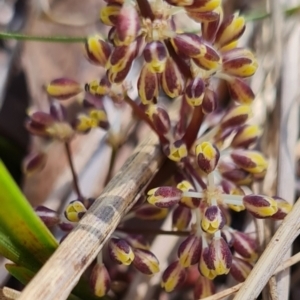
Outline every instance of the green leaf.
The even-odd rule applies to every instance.
[[[57,247],[58,243],[45,225],[36,214],[6,169],[2,161],[0,161],[0,201],[1,205],[0,216],[0,251],[3,255],[19,265],[29,267],[30,271],[35,271],[47,260]]]
[[[10,274],[12,275],[24,285],[25,285],[34,277],[35,273],[31,271],[26,268],[15,264],[9,263],[4,265],[6,266],[5,267]]]

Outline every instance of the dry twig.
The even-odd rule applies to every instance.
[[[114,230],[128,210],[134,205],[146,185],[158,169],[163,163],[164,157],[159,149],[157,137],[152,134],[138,146],[136,150],[129,158],[116,176],[110,182],[77,226],[68,236],[58,249],[24,290],[19,299],[36,300],[53,300],[66,299],[84,271],[90,264],[97,255]]]

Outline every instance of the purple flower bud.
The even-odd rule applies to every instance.
[[[180,201],[182,195],[182,191],[174,187],[170,187],[166,186],[164,187],[160,187],[152,189],[148,191],[147,196],[148,196],[147,201],[151,204],[161,208],[167,208],[172,206],[176,204]]]
[[[234,240],[233,246],[235,251],[243,257],[247,259],[247,260],[254,261],[257,259],[257,253],[258,245],[256,241],[247,234],[239,231],[235,231],[233,232]]]
[[[230,273],[234,279],[238,281],[239,282],[244,282],[250,273],[253,267],[252,266],[249,262],[240,258],[233,256],[232,267],[231,265]]]
[[[148,275],[152,275],[158,272],[159,272],[159,262],[155,255],[151,252],[149,250],[139,249],[135,249],[134,252],[135,257],[134,258],[133,263],[134,267],[142,273]]]
[[[216,205],[211,205],[213,206],[209,206],[205,209],[201,222],[201,226],[204,231],[209,233],[212,234],[219,230],[223,228],[226,222],[225,216],[224,215],[221,209]]]
[[[182,284],[183,284],[186,278],[186,272],[184,268],[180,265],[179,261],[176,261],[167,267],[162,276],[162,280],[161,285],[166,291],[167,292],[171,292]]]
[[[293,206],[290,203],[283,199],[279,197],[275,196],[271,197],[276,201],[278,209],[276,213],[273,216],[272,214],[272,219],[281,220],[283,220],[287,214],[291,211]]]
[[[111,259],[115,262],[119,264],[130,265],[134,259],[134,253],[132,249],[126,240],[122,239],[115,238],[111,238],[108,244],[108,251]]]
[[[65,100],[75,96],[83,91],[83,89],[81,85],[74,80],[73,79],[65,78],[60,78],[52,81],[47,85],[46,90],[49,96],[50,96],[59,100]]]
[[[177,230],[180,231],[182,231],[188,228],[189,225],[192,217],[191,209],[188,208],[180,205],[176,207],[177,208],[173,211],[172,220],[172,227]]]
[[[204,114],[209,114],[213,112],[217,109],[217,96],[215,92],[207,88],[205,90],[204,97],[202,103],[202,110]]]
[[[55,211],[44,206],[39,206],[35,208],[36,215],[37,214],[48,228],[50,228],[60,223],[60,219],[58,213]]]
[[[246,208],[254,217],[259,218],[265,218],[273,216],[278,210],[278,205],[276,201],[271,197],[263,195],[258,195],[252,194],[250,195],[244,196],[243,201],[243,203]]]
[[[23,172],[27,175],[31,175],[35,173],[36,172],[40,171],[45,167],[47,159],[47,155],[46,154],[42,152],[37,152],[39,153],[32,153],[25,157],[24,161],[23,162]]]
[[[159,220],[163,219],[167,216],[168,212],[168,209],[161,208],[151,205],[145,204],[136,209],[134,212],[136,218],[144,220]]]
[[[98,297],[102,297],[106,295],[108,292],[110,288],[111,280],[108,272],[104,264],[96,264],[93,268],[90,277],[90,285],[92,289],[94,294]]]
[[[180,245],[178,249],[178,255],[179,261],[182,266],[186,268],[190,266],[198,263],[200,259],[202,247],[202,238],[199,236],[193,235],[191,235],[185,239]]]
[[[215,287],[212,280],[210,280],[207,278],[200,275],[198,279],[195,284],[194,291],[194,299],[196,300],[204,298],[215,294]]]
[[[201,142],[203,143],[197,145],[196,148],[196,154],[198,165],[202,171],[203,170],[207,174],[212,172],[216,167],[218,163],[220,156],[220,154],[218,148],[209,142]]]

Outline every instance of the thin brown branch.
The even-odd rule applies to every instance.
[[[118,226],[116,230],[121,231],[125,233],[132,234],[153,235],[169,235],[182,236],[186,236],[190,235],[190,232],[186,231],[175,231],[169,230],[171,231],[166,230],[156,229],[138,228],[119,227]]]
[[[68,160],[69,165],[71,170],[73,181],[73,183],[74,189],[78,197],[78,198],[82,199],[83,198],[82,194],[80,190],[77,173],[76,172],[73,161],[72,156],[72,154],[69,142],[65,142],[65,147],[66,153]]]

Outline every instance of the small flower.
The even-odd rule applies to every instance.
[[[132,2],[127,1],[123,4],[121,9],[118,14],[117,18],[116,29],[116,33],[118,37],[118,41],[119,41],[118,45],[128,45],[133,42],[136,38],[138,34],[140,27],[139,20],[139,16],[135,6],[134,6]]]
[[[32,134],[35,135],[43,137],[49,137],[49,133],[47,131],[48,127],[49,127],[54,124],[55,120],[52,115],[49,114],[41,111],[38,111],[31,114],[25,125],[27,130]]]
[[[252,269],[252,265],[248,262],[243,259],[233,256],[232,264],[231,266],[230,273],[234,279],[238,281],[239,282],[244,282],[250,273]]]
[[[147,107],[146,114],[148,115],[157,131],[164,135],[168,134],[170,130],[171,126],[171,123],[169,115],[167,111],[167,110],[160,106],[152,104],[151,104]]]
[[[278,210],[278,205],[276,200],[275,200],[271,197],[263,195],[258,195],[253,194],[249,195],[243,197],[243,203],[247,210],[253,215],[257,218],[265,218],[273,216]]]
[[[126,240],[122,239],[115,238],[111,238],[108,244],[108,251],[110,256],[113,261],[119,264],[128,265],[130,265],[134,259],[134,253],[132,249]]]
[[[159,262],[155,255],[151,252],[149,250],[139,249],[135,249],[134,252],[134,258],[133,263],[134,267],[142,273],[148,275],[152,275],[158,272],[159,272]]]
[[[165,45],[160,41],[153,41],[146,44],[143,54],[145,61],[146,61],[150,71],[153,73],[161,73],[165,70],[167,59],[167,51]]]
[[[204,89],[205,89],[203,80],[201,78],[197,77],[188,82],[186,86],[184,95],[187,102],[192,106],[198,106],[202,104],[204,96]]]
[[[231,143],[231,146],[235,148],[248,148],[254,144],[255,144],[257,140],[261,133],[259,126],[255,125],[244,125],[240,127],[239,127]]]
[[[200,203],[200,199],[198,198],[186,197],[182,197],[180,200],[180,205],[186,206],[188,208],[193,209],[198,207]],[[194,187],[192,185],[189,181],[185,180],[184,180],[177,184],[177,188],[181,190],[182,192],[189,191],[195,191]]]
[[[58,213],[55,211],[44,206],[39,206],[35,208],[35,211],[36,213],[48,228],[50,228],[60,223],[60,219]]]
[[[108,43],[104,41],[104,39],[99,35],[96,35],[88,37],[85,43],[85,50],[87,58],[93,63],[99,65],[103,67],[105,66],[108,60],[111,53],[111,49]]]
[[[158,97],[159,91],[159,85],[158,78],[157,74],[152,72],[150,69],[150,64],[145,64],[142,68],[141,73],[140,71],[140,76],[137,83],[139,95],[141,99],[141,102],[145,105],[153,103],[156,98]]]
[[[198,263],[201,255],[202,245],[202,238],[199,236],[193,235],[191,235],[185,239],[180,245],[178,249],[178,253],[179,263],[180,263],[182,267],[186,268],[190,266]]]
[[[154,205],[160,208],[167,208],[172,206],[176,204],[180,201],[182,195],[182,191],[174,187],[163,186],[165,187],[160,187],[149,190],[147,194],[148,197],[147,200],[150,204]]]
[[[82,218],[86,211],[86,208],[81,201],[77,200],[74,200],[69,203],[64,212],[64,214],[67,220],[68,220],[71,222],[80,222],[78,221]]]
[[[198,164],[201,170],[202,170],[207,174],[212,172],[216,167],[218,163],[220,155],[218,148],[209,142],[201,142],[203,143],[197,145],[196,148],[196,155]]]
[[[211,205],[213,206],[209,206],[205,209],[201,222],[201,226],[204,231],[209,233],[212,234],[219,230],[223,228],[226,222],[225,216],[224,215],[221,209],[216,205]]]
[[[131,234],[126,236],[126,240],[130,245],[132,247],[136,249],[136,248],[145,250],[149,250],[150,246],[148,242],[145,240],[143,235]]]
[[[177,208],[173,211],[172,220],[172,225],[173,229],[175,229],[179,231],[182,231],[188,228],[189,225],[192,218],[192,216],[191,209],[188,208],[180,205],[176,207]]]
[[[110,289],[111,281],[109,274],[104,264],[96,264],[93,268],[89,279],[91,288],[92,288],[94,294],[98,297],[102,297],[106,295]]]
[[[224,129],[230,127],[234,127],[242,125],[247,121],[252,114],[251,106],[247,105],[237,105],[239,106],[235,106],[229,110],[221,121],[221,125],[222,129]]]
[[[83,89],[81,85],[74,80],[67,78],[60,78],[52,81],[47,85],[46,90],[49,96],[50,96],[59,100],[63,100],[68,99],[75,96],[83,91]]]
[[[31,175],[35,173],[36,172],[40,171],[45,167],[47,159],[47,155],[45,153],[41,152],[35,152],[37,153],[32,153],[25,157],[24,161],[23,162],[23,172],[27,175]]]
[[[211,242],[209,246],[209,258],[210,266],[215,274],[218,275],[228,274],[230,270],[230,268],[232,264],[232,254],[228,246],[228,245],[222,237],[214,237]]]
[[[249,85],[246,82],[239,78],[231,77],[229,81],[227,81],[228,87],[232,98],[238,102],[242,104],[248,105],[252,103],[255,97],[255,96]]]
[[[207,88],[206,88],[204,93],[204,97],[202,101],[202,110],[204,114],[209,114],[215,111],[217,107],[217,96],[215,92]]]
[[[176,162],[183,161],[188,156],[188,152],[186,144],[181,140],[176,140],[178,141],[172,142],[168,145],[164,145],[163,150],[166,156],[171,160]]]
[[[257,242],[247,234],[236,230],[232,232],[234,238],[233,241],[233,247],[236,252],[240,255],[246,259],[250,261],[254,261],[256,260],[258,255],[257,251],[258,247]]]
[[[49,137],[65,142],[67,142],[71,140],[74,136],[75,133],[73,129],[69,123],[65,122],[54,122],[54,123],[46,128],[46,130],[45,130]]]
[[[151,205],[149,205],[145,204],[135,210],[134,213],[135,217],[139,219],[146,220],[159,220],[163,219],[167,216],[168,212],[168,209],[161,208]]]
[[[228,51],[224,53],[223,54],[222,68],[223,72],[232,76],[245,78],[243,77],[248,77],[252,76],[256,72],[258,65],[256,60],[253,54],[250,50],[243,48],[235,48],[233,49]]]
[[[100,19],[105,25],[112,26],[116,25],[116,24],[118,21],[118,16],[120,12],[121,8],[121,5],[117,3],[111,3],[113,4],[108,4],[108,5],[103,7],[100,12]]]
[[[243,33],[245,29],[245,20],[243,17],[239,17],[238,14],[234,14],[229,17],[223,21],[219,29],[218,30],[216,37],[215,42],[218,47],[222,47],[231,43],[239,38]]]
[[[283,220],[287,214],[291,211],[293,206],[290,203],[283,199],[279,197],[275,196],[271,197],[276,201],[278,210],[277,211],[273,216],[272,214],[272,219],[281,220]]]
[[[195,284],[194,291],[194,299],[196,300],[204,298],[215,294],[215,288],[212,280],[210,280],[205,277],[200,275],[198,279]]]
[[[161,84],[164,91],[170,98],[175,98],[182,94],[184,85],[183,77],[176,64],[172,58],[168,57],[167,59],[165,68],[162,74]]]
[[[262,154],[260,152],[256,151],[246,150],[237,149],[233,151],[232,150],[231,157],[235,164],[236,164],[243,169],[251,173],[260,173],[266,170],[268,164],[266,160]]]
[[[176,288],[183,284],[186,278],[186,272],[184,268],[180,265],[179,261],[176,261],[167,267],[162,276],[162,278],[161,287],[165,289],[167,291],[165,292],[170,292],[174,290]]]
[[[208,245],[204,246],[204,242],[203,245],[200,258],[199,265],[198,264],[199,271],[201,275],[208,279],[213,280],[217,275],[212,268],[213,267],[211,263],[210,253]]]

